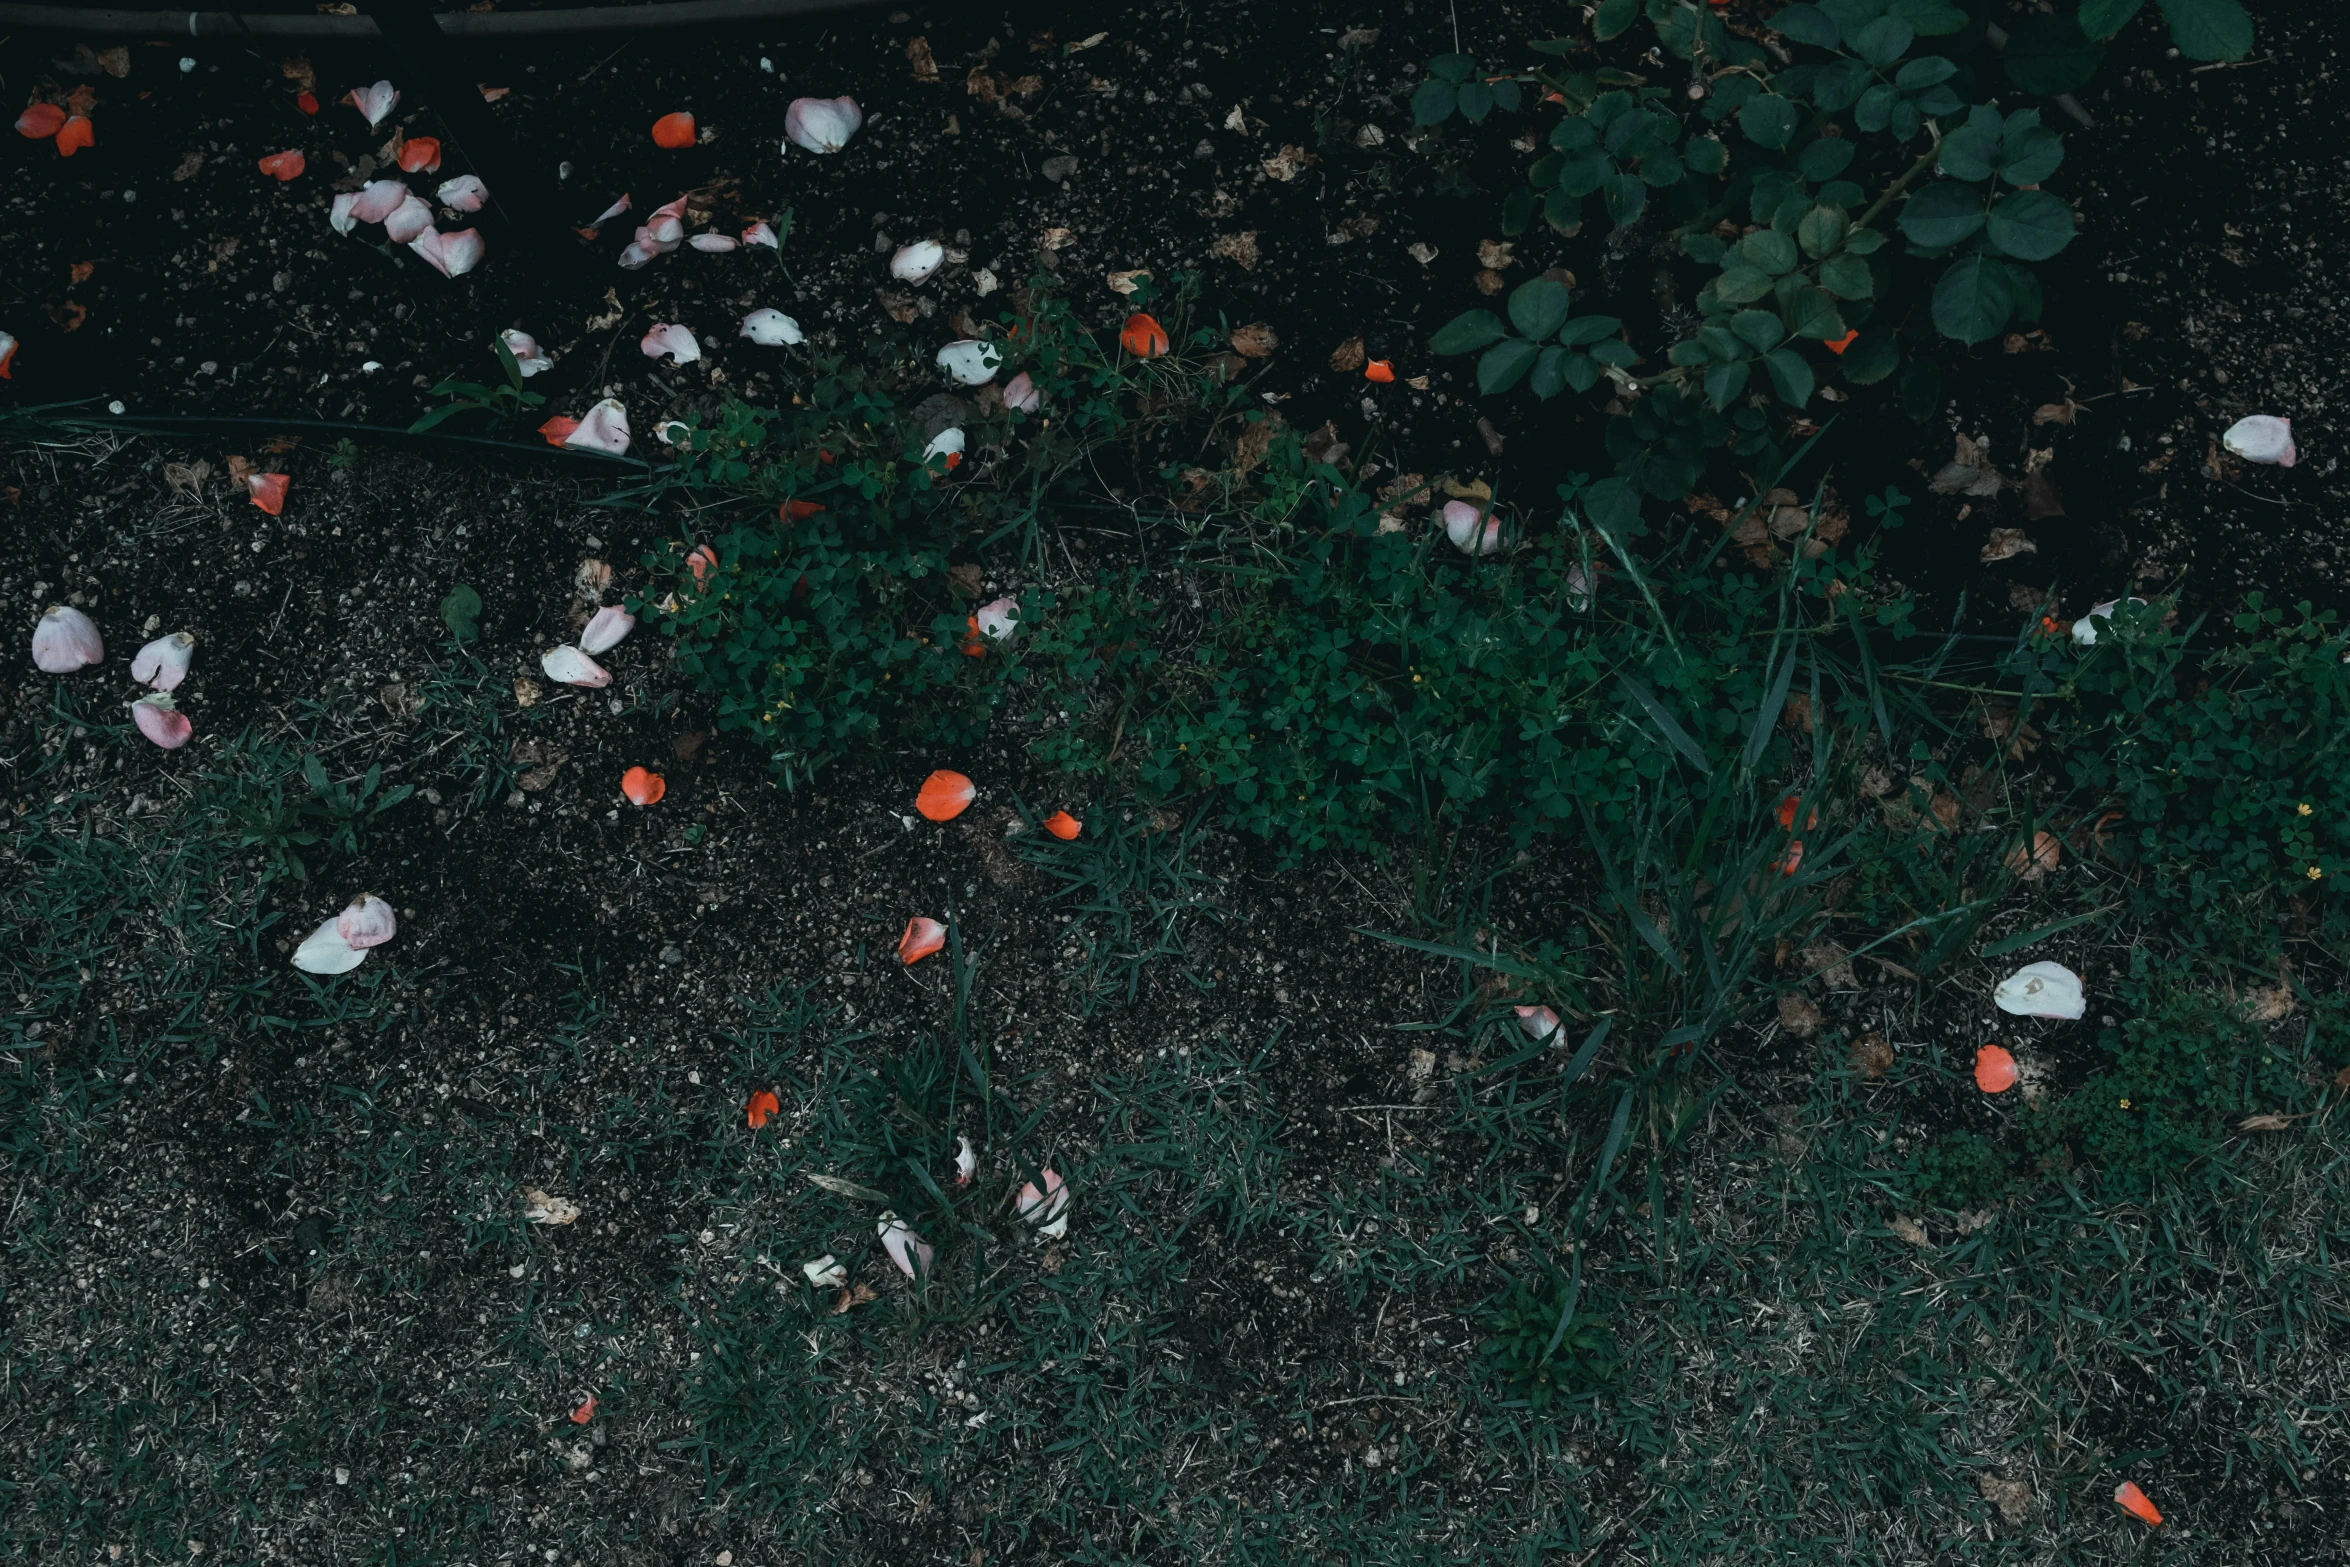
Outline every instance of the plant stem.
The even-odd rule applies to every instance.
[[[1922,172],[1935,160],[1939,150],[1937,142],[1926,150],[1907,172],[1884,190],[1872,205],[1853,226],[1855,230],[1865,228]]]

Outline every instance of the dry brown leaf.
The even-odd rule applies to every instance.
[[[2237,1130],[2247,1132],[2277,1132],[2290,1130],[2294,1122],[2303,1118],[2307,1113],[2289,1115],[2285,1114],[2265,1113],[2247,1117],[2238,1123]]]
[[[925,37],[917,35],[908,41],[905,52],[915,79],[926,83],[937,83],[940,79],[935,59]]]
[[[1230,345],[1235,352],[1249,359],[1263,359],[1272,355],[1279,347],[1279,335],[1269,323],[1259,322],[1235,327],[1229,335]]]
[[[2037,544],[2020,528],[1993,528],[1980,554],[1981,563],[1987,565],[2025,553],[2037,553]]]
[[[1510,242],[1487,239],[1479,242],[1478,253],[1481,266],[1498,271],[1515,264],[1514,245]]]
[[[536,681],[524,676],[517,676],[513,683],[513,693],[518,707],[527,708],[534,706],[541,698],[542,690]]]
[[[2006,862],[2009,869],[2023,882],[2036,882],[2057,868],[2061,861],[2061,843],[2055,835],[2044,830],[2036,832],[2029,853],[2021,843],[2011,850]]]
[[[98,66],[111,76],[120,79],[127,76],[130,68],[129,52],[126,46],[117,45],[96,52],[94,58]]]
[[[894,320],[902,324],[910,324],[916,320],[919,314],[919,303],[914,297],[886,290],[878,290],[878,297],[886,313]]]
[[[869,1303],[878,1298],[877,1292],[870,1285],[860,1282],[851,1287],[841,1289],[831,1309],[831,1315],[842,1315],[856,1306]]]
[[[1209,255],[1230,260],[1247,270],[1253,270],[1260,258],[1257,242],[1257,231],[1251,230],[1229,235],[1216,235],[1209,248]]]
[[[554,1226],[571,1224],[579,1218],[581,1210],[578,1204],[566,1198],[552,1195],[534,1187],[527,1189],[524,1195],[524,1218],[530,1223]]]
[[[1489,296],[1497,295],[1507,287],[1506,279],[1497,271],[1487,269],[1479,272],[1474,279],[1479,290]]]
[[[1261,166],[1268,176],[1280,182],[1291,182],[1318,158],[1299,147],[1285,144],[1273,155],[1263,160]]]
[[[2246,1020],[2257,1023],[2275,1022],[2292,1015],[2297,1008],[2297,1002],[2292,988],[2287,984],[2251,990],[2244,999],[2242,1013]]]
[[[1782,1027],[1799,1039],[1808,1039],[1818,1032],[1825,1020],[1818,1007],[1799,993],[1790,991],[1782,994],[1777,1001],[1777,1015]]]
[[[1867,1078],[1874,1079],[1883,1077],[1896,1063],[1895,1053],[1880,1033],[1873,1031],[1852,1042],[1848,1055],[1848,1061],[1854,1071]]]
[[[1424,266],[1430,265],[1439,253],[1437,248],[1424,242],[1416,242],[1407,248],[1407,254]]]
[[[1909,1244],[1922,1249],[1932,1249],[1932,1243],[1922,1225],[1915,1220],[1906,1216],[1896,1216],[1888,1220],[1887,1227],[1896,1237]]]
[[[1848,951],[1832,939],[1824,939],[1805,947],[1798,956],[1806,978],[1821,978],[1833,989],[1857,989],[1858,983]]]
[[[77,285],[87,281],[94,273],[96,263],[89,261],[73,262],[69,268],[69,279],[72,284]]]
[[[968,599],[977,598],[984,587],[984,575],[982,567],[975,562],[964,562],[951,565],[947,570],[946,575],[949,588],[954,595]]]
[[[1340,439],[1334,421],[1326,421],[1321,427],[1304,437],[1300,447],[1309,461],[1336,466],[1344,462],[1351,449],[1349,444]]]
[[[1961,433],[1956,436],[1953,460],[1935,473],[1929,481],[1929,488],[1936,494],[1963,494],[1979,498],[1995,495],[2004,481],[1988,459],[1984,445]]]
[[[2079,413],[2086,411],[2084,406],[2068,396],[2063,402],[2043,404],[2035,410],[2032,423],[2036,426],[2051,424],[2070,426]]]
[[[610,565],[597,558],[589,557],[581,560],[575,568],[573,579],[575,595],[581,602],[592,605],[600,604],[603,593],[609,588],[614,574]]]
[[[1152,275],[1148,269],[1111,270],[1106,276],[1107,287],[1113,292],[1122,296],[1130,296],[1137,292],[1141,282],[1149,279]]]
[[[2025,1518],[2034,1497],[2030,1487],[2025,1481],[2005,1479],[1986,1473],[1979,1478],[1978,1485],[1983,1497],[1995,1505],[2005,1520],[2010,1524],[2019,1523]]]
[[[303,90],[315,92],[318,84],[313,64],[306,55],[297,55],[288,57],[281,61],[281,73],[283,78],[293,83]]]
[[[543,766],[531,768],[520,774],[517,780],[518,787],[527,792],[542,792],[553,783],[563,762],[559,760]]]
[[[2047,470],[2045,463],[2029,469],[2022,484],[2026,518],[2033,521],[2066,514],[2061,496]]]
[[[1362,369],[1368,359],[1363,339],[1355,337],[1344,341],[1333,350],[1328,359],[1329,368],[1335,373],[1351,374]]]
[[[165,465],[162,471],[167,484],[177,494],[187,498],[196,498],[200,495],[212,471],[209,461],[200,459],[190,464],[172,462]]]
[[[1049,227],[1044,231],[1039,243],[1039,248],[1048,251],[1056,251],[1067,248],[1076,242],[1072,231],[1064,227]]]
[[[710,731],[694,730],[679,735],[673,741],[673,752],[679,761],[690,764],[696,761],[710,737]]]

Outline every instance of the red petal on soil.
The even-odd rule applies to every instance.
[[[652,138],[658,147],[674,150],[694,146],[696,139],[696,124],[694,116],[689,112],[680,111],[664,115],[654,122],[651,131]]]
[[[252,473],[246,478],[253,504],[273,516],[281,514],[290,481],[289,476],[282,473]]]
[[[1988,1045],[1978,1049],[1974,1067],[1974,1075],[1978,1088],[1986,1094],[1998,1094],[2011,1088],[2018,1079],[2018,1071],[2013,1055],[2003,1047]]]
[[[746,1106],[746,1118],[748,1126],[753,1130],[762,1128],[773,1114],[777,1113],[780,1107],[778,1096],[772,1090],[762,1089],[752,1094]]]
[[[597,1400],[591,1395],[572,1411],[570,1418],[574,1424],[585,1425],[593,1419],[597,1406]]]
[[[14,121],[17,132],[31,139],[45,139],[56,135],[65,123],[67,117],[63,109],[53,104],[38,103],[28,106]]]
[[[2114,1501],[2125,1510],[2151,1527],[2159,1527],[2163,1521],[2162,1514],[2134,1482],[2124,1481],[2115,1488]]]
[[[1395,379],[1395,372],[1391,362],[1382,359],[1371,361],[1365,365],[1364,375],[1367,380],[1382,384],[1392,383]]]
[[[621,784],[623,794],[634,805],[645,807],[658,803],[666,794],[665,778],[641,766],[632,766],[624,773]]]
[[[561,447],[572,433],[578,429],[580,421],[569,416],[557,415],[549,419],[539,427],[539,431],[550,445]]]
[[[437,171],[441,162],[441,145],[437,138],[419,137],[403,141],[398,158],[399,165],[404,172]]]
[[[1799,795],[1790,794],[1784,797],[1778,806],[1777,815],[1779,826],[1793,831],[1797,812],[1802,804]],[[1816,826],[1818,818],[1816,806],[1806,812],[1806,828]]]
[[[1063,809],[1042,821],[1043,828],[1057,839],[1068,841],[1076,839],[1082,830],[1081,822]]]
[[[941,923],[926,917],[917,916],[910,919],[899,944],[898,953],[902,964],[909,965],[941,950],[945,941],[945,928]]]
[[[10,334],[0,331],[0,379],[12,379],[11,364],[18,347],[17,340]]]
[[[1169,340],[1163,327],[1148,313],[1135,313],[1128,318],[1120,333],[1120,345],[1129,354],[1138,358],[1152,358],[1164,355],[1169,351]]]
[[[1843,355],[1859,335],[1857,329],[1850,329],[1843,337],[1824,343],[1829,351],[1839,356]]]
[[[313,92],[306,90],[299,93],[295,101],[298,109],[307,116],[314,116],[320,112],[320,102]]]
[[[261,158],[257,163],[260,171],[283,182],[291,181],[305,172],[306,162],[304,154],[297,150],[287,150]]]
[[[822,504],[807,500],[791,499],[782,504],[782,514],[785,519],[791,521],[806,520],[827,510]]]
[[[958,816],[967,808],[975,794],[975,787],[968,777],[957,772],[941,769],[931,773],[920,788],[916,803],[919,814],[932,821],[943,822]]]
[[[986,638],[980,630],[977,615],[967,616],[968,632],[959,645],[961,652],[970,657],[984,657],[986,652]]]
[[[69,157],[82,148],[94,145],[94,133],[91,121],[85,117],[76,115],[67,119],[57,134],[56,143],[60,155]]]
[[[718,558],[709,546],[698,546],[687,555],[686,563],[692,572],[697,586],[702,585],[710,574],[716,570],[719,564]]]

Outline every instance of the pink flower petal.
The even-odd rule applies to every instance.
[[[298,948],[292,960],[295,967],[305,972],[330,975],[345,973],[359,966],[366,958],[366,950],[352,947],[340,934],[337,919],[329,919],[316,929]]]
[[[565,440],[563,445],[603,451],[617,455],[626,453],[631,437],[625,409],[617,399],[607,398],[594,405]]]
[[[356,208],[361,199],[361,192],[344,192],[334,196],[330,211],[330,225],[338,234],[349,235],[357,225]]]
[[[371,127],[378,126],[397,104],[401,95],[388,80],[382,80],[368,87],[356,88],[347,93],[342,101],[349,104],[361,112]]]
[[[1042,1171],[1044,1189],[1040,1192],[1034,1183],[1024,1183],[1018,1195],[1017,1206],[1020,1217],[1029,1224],[1040,1239],[1060,1239],[1066,1234],[1069,1222],[1070,1197],[1057,1173],[1048,1168]]]
[[[532,336],[518,330],[508,329],[501,333],[501,339],[516,361],[519,371],[526,379],[553,367],[551,358]]]
[[[161,692],[172,692],[182,683],[190,667],[195,640],[193,636],[183,632],[156,639],[143,646],[131,662],[131,674],[134,679]]]
[[[409,244],[433,227],[433,209],[430,203],[410,192],[397,209],[384,219],[388,241],[395,244]]]
[[[1002,640],[1010,638],[1018,630],[1019,604],[1017,598],[1005,596],[978,607],[973,616],[978,630],[991,639]]]
[[[103,644],[95,624],[81,610],[66,606],[51,606],[37,625],[32,640],[32,654],[37,667],[47,674],[68,674],[103,660]]]
[[[1029,373],[1023,371],[1002,389],[1003,400],[1007,406],[1023,413],[1035,413],[1040,409],[1043,399],[1041,391],[1035,386]]]
[[[163,749],[174,750],[186,745],[192,737],[192,724],[185,714],[179,712],[168,694],[159,694],[134,701],[131,708],[134,723],[145,737]]]
[[[370,182],[359,192],[349,214],[362,222],[383,222],[412,195],[403,181],[393,179]]]
[[[410,243],[410,249],[447,277],[454,278],[464,275],[480,263],[486,253],[486,244],[476,228],[445,234],[429,229]]]
[[[773,249],[780,249],[779,237],[767,222],[760,221],[745,228],[741,233],[740,242],[746,246],[762,246]]]
[[[695,250],[707,253],[725,253],[738,249],[738,241],[732,237],[713,233],[693,235],[688,242]]]
[[[690,329],[675,323],[657,323],[641,339],[640,346],[646,357],[657,358],[667,355],[677,364],[693,363],[701,357],[699,343]]]
[[[636,619],[621,606],[606,606],[595,613],[579,636],[579,647],[584,653],[597,654],[605,652],[626,638],[635,629]]]
[[[466,174],[442,183],[436,191],[437,199],[444,205],[460,212],[471,213],[481,210],[487,198],[486,186],[476,175]]]
[[[611,675],[580,649],[569,645],[559,645],[542,655],[542,670],[549,678],[561,683],[588,688],[603,688],[611,683]]]
[[[388,903],[372,894],[362,894],[349,904],[336,921],[337,932],[348,945],[362,950],[388,942],[397,934],[398,923],[393,910]]]
[[[918,1237],[915,1232],[893,1213],[885,1211],[877,1221],[877,1233],[893,1263],[909,1278],[919,1282],[929,1271],[934,1255],[934,1249]]]
[[[786,137],[790,143],[812,153],[827,154],[840,152],[863,124],[863,116],[854,99],[845,96],[832,99],[802,98],[794,100],[786,110]]]

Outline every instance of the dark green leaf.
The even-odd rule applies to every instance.
[[[1511,338],[1497,343],[1481,357],[1477,369],[1479,389],[1482,394],[1493,395],[1507,390],[1528,373],[1539,355],[1536,344]]]
[[[1779,317],[1774,312],[1755,310],[1742,310],[1732,316],[1729,325],[1731,333],[1758,352],[1774,349],[1786,337],[1786,330]]]
[[[1666,709],[1646,685],[1628,675],[1618,677],[1620,686],[1642,708],[1674,750],[1679,752],[1709,778],[1712,774],[1711,763],[1702,747]]]
[[[1579,231],[1582,221],[1581,198],[1571,194],[1562,186],[1555,186],[1544,195],[1542,207],[1545,222],[1560,233],[1571,235]]]
[[[1737,360],[1712,366],[1705,374],[1704,387],[1708,400],[1717,411],[1725,410],[1744,392],[1751,373],[1751,361]]]
[[[1767,24],[1772,29],[1795,41],[1823,48],[1836,48],[1842,39],[1835,22],[1815,4],[1795,4],[1777,13]]]
[[[1789,314],[1793,323],[1791,330],[1794,336],[1826,342],[1840,339],[1847,329],[1833,297],[1823,289],[1806,286],[1797,291]]]
[[[2023,91],[2050,97],[2074,91],[2092,79],[2102,59],[2103,48],[2089,39],[2070,15],[2061,13],[2030,16],[2012,32],[2004,57],[2007,78]]]
[[[1773,230],[1760,230],[1744,237],[1737,248],[1749,262],[1774,277],[1791,272],[1798,264],[1799,258],[1796,245],[1789,237]]]
[[[2246,58],[2254,39],[2253,23],[2238,0],[2157,0],[2170,27],[2173,44],[2188,58],[2211,61],[2235,61]]]
[[[2044,190],[2013,191],[1993,205],[1987,219],[1987,238],[2005,254],[2026,261],[2046,260],[2061,251],[2075,234],[2072,211],[2062,199]]]
[[[1813,208],[1798,224],[1797,239],[1805,254],[1816,259],[1833,254],[1840,247],[1848,226],[1847,214],[1840,208],[1822,206]]]
[[[1411,104],[1415,125],[1434,126],[1451,116],[1457,104],[1457,90],[1453,84],[1432,78],[1423,82],[1413,94]]]
[[[1982,227],[1984,220],[1983,196],[1970,186],[1948,181],[1935,181],[1914,192],[1903,205],[1897,226],[1915,244],[1932,249],[1943,249],[1966,240]]]
[[[1597,141],[1597,129],[1586,116],[1576,115],[1564,119],[1550,132],[1549,141],[1551,146],[1562,151],[1571,151],[1591,146]]]
[[[1947,135],[1939,146],[1937,166],[1940,173],[1957,180],[1980,181],[1990,177],[2001,156],[2001,139],[1996,128],[1968,125]]]
[[[1638,172],[1643,182],[1652,188],[1661,189],[1679,183],[1685,169],[1680,155],[1668,146],[1650,152],[1640,160]]]
[[[1807,404],[1814,390],[1814,373],[1801,355],[1791,350],[1775,350],[1765,357],[1764,363],[1775,393],[1783,402],[1800,409]]]
[[[1742,304],[1761,299],[1769,295],[1772,289],[1772,280],[1769,274],[1743,261],[1733,261],[1720,275],[1714,285],[1718,298],[1727,304]]]
[[[1868,132],[1884,131],[1890,126],[1894,108],[1902,101],[1898,90],[1887,84],[1877,84],[1863,93],[1854,108],[1854,120],[1857,127]]]
[[[2006,265],[1996,258],[1972,255],[1957,262],[1945,272],[1935,287],[1931,306],[1935,324],[1944,335],[1970,345],[1991,339],[2005,326],[2013,310],[2014,290]]]
[[[1565,368],[1565,377],[1570,388],[1579,393],[1587,391],[1600,380],[1604,372],[1601,366],[1587,354],[1576,353],[1569,356]]]
[[[1463,54],[1455,53],[1437,56],[1430,61],[1430,70],[1435,77],[1455,84],[1465,83],[1476,74],[1476,62],[1474,57]]]
[[[1602,0],[1592,20],[1593,35],[1596,41],[1606,42],[1624,33],[1638,17],[1639,0]]]
[[[1459,112],[1472,124],[1481,123],[1494,107],[1494,96],[1490,86],[1480,81],[1471,81],[1459,85],[1457,89],[1457,101]]]
[[[1568,319],[1571,300],[1569,289],[1550,278],[1534,278],[1513,291],[1508,302],[1509,320],[1521,335],[1536,341],[1548,338]]]
[[[1820,108],[1832,113],[1852,107],[1875,80],[1868,67],[1856,60],[1846,58],[1831,62],[1822,68],[1813,88],[1813,101]]]
[[[1898,142],[1906,142],[1915,137],[1923,124],[1923,113],[1917,100],[1905,98],[1893,105],[1889,112],[1887,126],[1890,135]]]
[[[1765,94],[1752,99],[1739,111],[1740,126],[1750,140],[1764,147],[1774,149],[1785,147],[1797,125],[1797,110],[1790,100],[1775,94]]]
[[[1852,52],[1870,65],[1882,67],[1898,59],[1907,51],[1916,36],[1909,24],[1895,17],[1887,16],[1867,24],[1854,33],[1850,40]]]
[[[1637,221],[1645,209],[1647,199],[1646,188],[1636,175],[1623,174],[1602,187],[1602,194],[1610,215],[1618,227],[1627,226]]]
[[[1850,139],[1840,136],[1819,138],[1805,146],[1797,156],[1796,167],[1805,179],[1816,184],[1833,179],[1842,174],[1855,158],[1856,148]]]
[[[1504,199],[1501,221],[1501,226],[1505,235],[1512,236],[1522,234],[1529,225],[1540,202],[1541,192],[1532,186],[1517,186]]]
[[[1506,112],[1517,113],[1523,105],[1522,84],[1514,78],[1503,78],[1486,84],[1492,95],[1495,106]]]
[[[1874,295],[1874,281],[1868,264],[1857,255],[1839,254],[1824,261],[1819,268],[1819,278],[1822,287],[1840,299],[1849,300],[1864,300]]]
[[[1966,11],[1946,0],[1892,0],[1888,13],[1909,24],[1919,36],[1946,35],[1964,30],[1968,23]]]
[[[1493,312],[1480,309],[1466,312],[1450,321],[1433,335],[1429,343],[1430,352],[1442,356],[1465,354],[1483,348],[1507,335],[1507,329]]]
[[[2144,0],[2083,0],[2077,15],[2077,23],[2087,36],[2096,40],[2109,40],[2136,15]]]
[[[1958,66],[1946,57],[1928,56],[1906,62],[1896,75],[1895,85],[1904,92],[1921,92],[1925,89],[1948,81],[1957,74]]]
[[[1727,145],[1710,136],[1692,137],[1681,149],[1681,156],[1686,166],[1697,173],[1708,177],[1720,174],[1726,166],[1728,155]]]
[[[1591,345],[1588,351],[1589,356],[1601,364],[1627,368],[1638,361],[1638,352],[1620,338],[1608,338]]]
[[[440,612],[445,625],[455,639],[461,643],[478,639],[480,633],[478,620],[483,608],[483,603],[478,593],[468,585],[460,584],[441,601]]]
[[[1539,399],[1547,401],[1564,389],[1566,382],[1566,363],[1569,357],[1568,350],[1554,345],[1541,349],[1529,381],[1530,388]]]
[[[1704,265],[1717,265],[1728,250],[1726,242],[1712,234],[1692,234],[1683,236],[1682,245],[1685,253],[1692,259]]]
[[[1840,358],[1839,369],[1844,379],[1856,385],[1870,385],[1884,380],[1899,364],[1897,345],[1892,334],[1880,331],[1864,331]]]
[[[1613,160],[1599,147],[1588,147],[1568,152],[1560,165],[1556,188],[1568,196],[1578,199],[1598,190],[1616,174],[1616,167]]]
[[[2038,185],[2053,174],[2063,159],[2062,137],[2051,131],[2034,126],[2006,135],[1999,157],[1998,172],[2003,180],[2015,186]]]
[[[1568,321],[1558,332],[1558,341],[1570,347],[1584,346],[1616,334],[1621,330],[1620,320],[1612,316],[1598,315],[1578,318]]]

